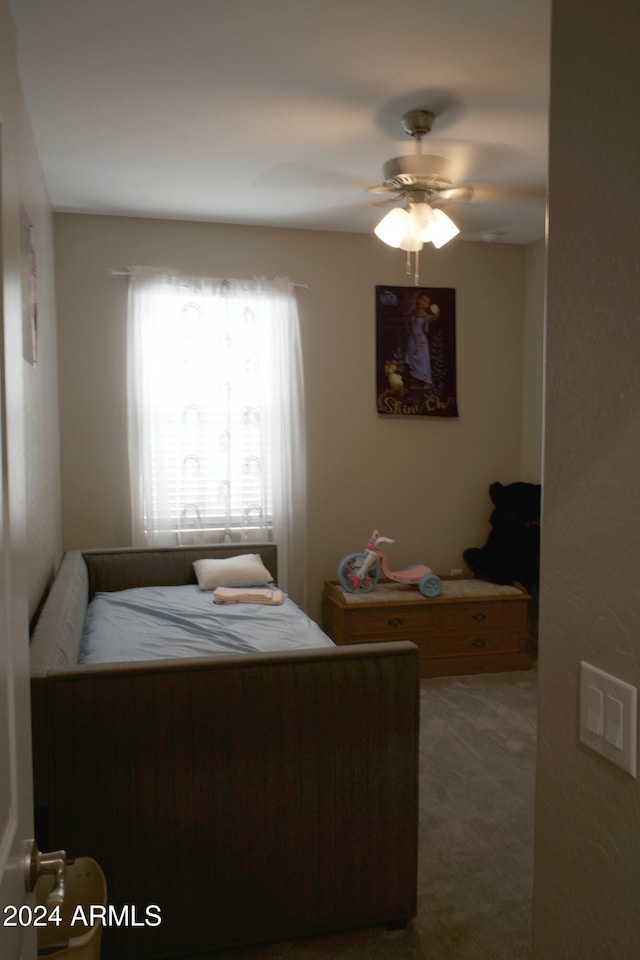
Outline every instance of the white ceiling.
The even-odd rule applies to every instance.
[[[550,0],[130,0],[9,0],[17,26],[19,72],[52,204],[56,210],[363,232],[370,232],[382,213],[367,188],[381,181],[384,161],[414,151],[414,143],[402,130],[401,115],[410,108],[425,107],[437,113],[433,129],[424,142],[424,152],[447,158],[451,180],[474,186],[474,199],[442,204],[461,227],[464,239],[525,243],[544,236],[547,135]]]

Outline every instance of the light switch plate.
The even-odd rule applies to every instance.
[[[637,688],[620,679],[584,661],[580,662],[580,740],[610,761],[636,777],[637,755]]]

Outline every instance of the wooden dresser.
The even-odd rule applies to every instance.
[[[411,640],[421,651],[421,675],[425,677],[525,669],[532,665],[527,648],[527,618],[529,595],[518,586],[504,586],[473,579],[444,579],[441,596],[435,599],[424,598],[417,589],[391,582],[380,582],[373,591],[365,594],[349,594],[335,581],[324,582],[324,629],[337,645],[395,640]]]

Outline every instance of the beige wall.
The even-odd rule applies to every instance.
[[[25,460],[27,515],[26,548],[30,616],[34,614],[41,598],[53,577],[61,552],[60,449],[58,406],[58,373],[53,234],[53,219],[27,117],[23,114],[21,133],[23,144],[21,168],[21,199],[32,223],[37,273],[38,328],[36,364],[24,363]]]
[[[637,187],[640,121],[629,100],[639,83],[637,40],[640,35],[640,6],[634,3],[604,4],[599,0],[557,1],[553,13],[546,388],[545,471],[540,640],[540,719],[535,874],[535,955],[538,960],[636,960],[640,950],[640,914],[637,895],[640,876],[640,783],[579,744],[577,683],[581,658],[635,685],[640,686],[640,330],[639,313],[640,285]]]
[[[52,215],[17,76],[13,24],[5,0],[0,0],[0,114],[2,145],[2,200],[5,378],[8,408],[7,435],[11,476],[10,497],[13,577],[24,576],[28,617],[32,616],[60,558],[61,536],[57,370]],[[39,359],[34,367],[23,359],[19,246],[21,205],[26,208],[33,226],[33,240],[36,254],[39,336]]]
[[[443,572],[462,565],[462,550],[485,540],[489,510],[487,487],[494,480],[521,480],[524,325],[528,250],[517,246],[457,242],[422,256],[422,278],[424,285],[456,287],[459,420],[378,417],[375,405],[374,356],[375,349],[374,288],[377,283],[406,284],[403,256],[368,236],[208,224],[60,214],[55,219],[59,327],[62,440],[63,533],[65,547],[127,544],[130,540],[126,448],[124,363],[127,280],[108,276],[107,271],[144,263],[221,276],[286,275],[311,287],[298,292],[306,380],[309,483],[309,612],[317,616],[323,579],[334,577],[340,557],[362,547],[374,525],[397,540],[391,555],[397,567],[412,561],[426,562]],[[539,480],[539,471],[522,479]]]

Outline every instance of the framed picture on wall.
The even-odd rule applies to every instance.
[[[391,416],[458,417],[456,388],[455,288],[376,286],[376,388],[378,413]]]
[[[37,363],[37,344],[38,324],[35,252],[33,242],[33,228],[25,208],[21,206],[20,215],[20,260],[22,295],[23,331],[23,352],[25,360],[32,364]]]

